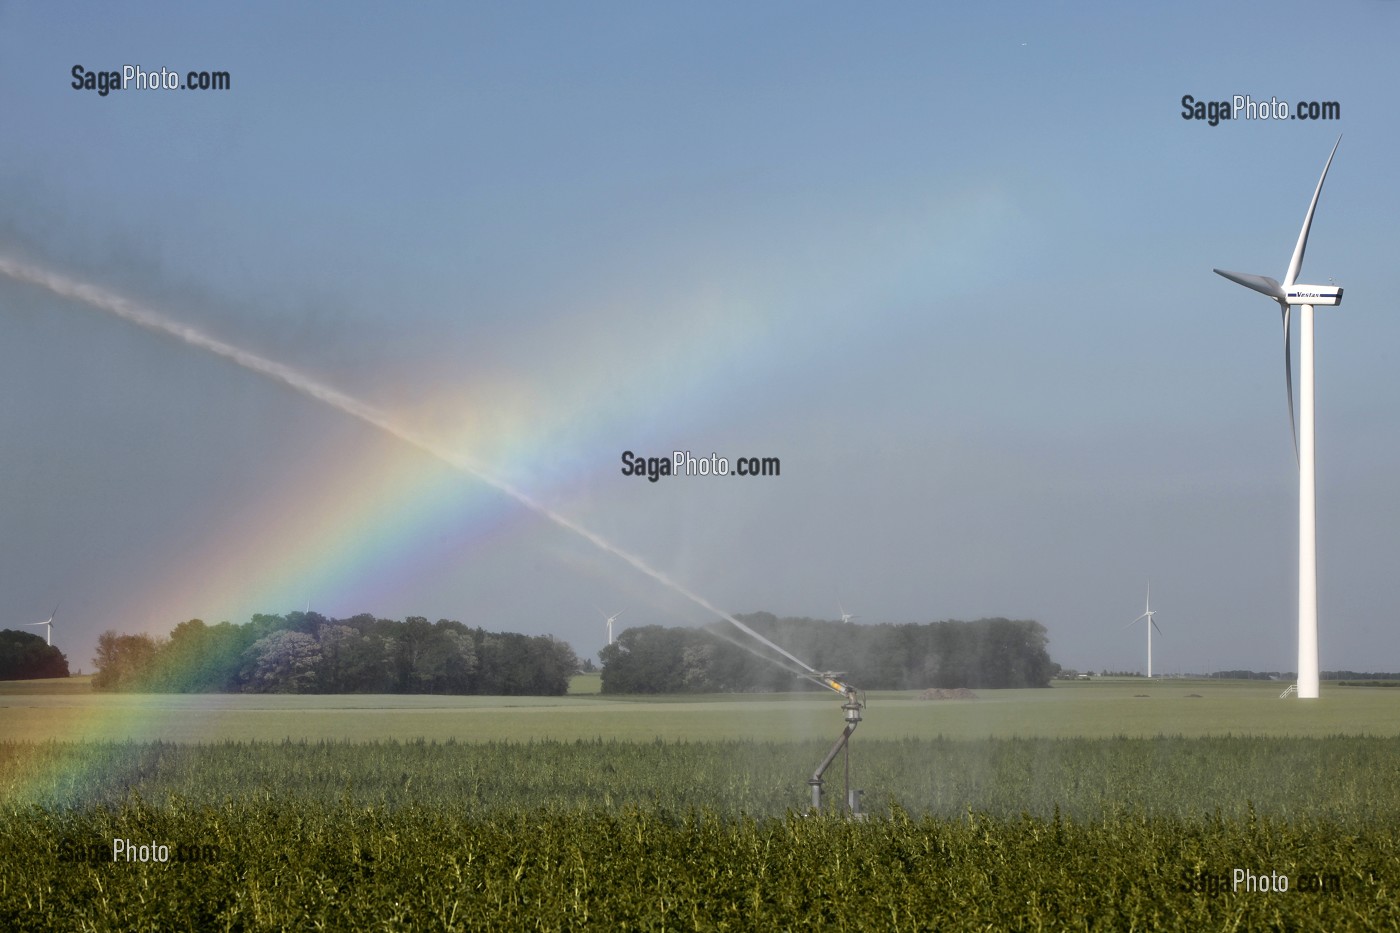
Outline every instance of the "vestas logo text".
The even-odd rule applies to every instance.
[[[1289,288],[1286,292],[1286,300],[1293,304],[1306,304],[1318,306],[1336,306],[1341,303],[1343,294],[1343,287],[1332,285],[1328,286],[1299,283]]]

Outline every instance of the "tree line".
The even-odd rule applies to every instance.
[[[983,688],[1046,687],[1059,668],[1047,654],[1046,628],[1034,621],[999,618],[923,623],[864,625],[806,618],[778,618],[768,612],[736,616],[740,621],[820,671],[841,671],[845,680],[864,689]],[[647,626],[629,628],[601,652],[603,693],[753,692],[793,690],[811,682],[798,676],[799,667],[725,621],[702,629]]]
[[[444,618],[434,623],[416,615],[401,622],[365,614],[336,620],[314,613],[291,612],[285,616],[258,614],[247,624],[219,623],[211,626],[196,618],[179,624],[167,638],[107,631],[99,637],[92,686],[97,690],[146,692],[397,693],[514,695],[563,695],[579,663],[571,646],[552,637],[489,632]]]
[[[1238,669],[1234,670],[1219,671],[1206,675],[1212,678],[1293,681],[1297,679],[1297,673],[1293,671],[1256,672],[1252,670]],[[1376,680],[1381,681],[1400,680],[1400,673],[1392,672],[1360,672],[1348,670],[1319,671],[1319,679],[1324,681],[1341,680]]]

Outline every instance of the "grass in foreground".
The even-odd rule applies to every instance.
[[[474,817],[450,807],[320,809],[309,805],[150,808],[134,801],[116,811],[46,815],[0,828],[0,924],[9,929],[577,929],[871,929],[1389,929],[1400,921],[1393,889],[1393,847],[1387,834],[1356,835],[1325,825],[1119,817],[1096,821],[909,818],[898,810],[886,819],[857,824],[829,818],[735,819],[704,811],[506,812]],[[56,838],[103,846],[112,838],[202,841],[216,850],[204,861],[166,864],[78,863],[13,858],[16,854],[51,851]],[[1288,893],[1227,893],[1222,879],[1238,866],[1291,881]]]
[[[796,817],[809,797],[804,781],[840,729],[840,707],[823,695],[632,698],[522,698],[101,695],[1,686],[0,821],[0,929],[579,928],[679,929],[1172,928],[1394,929],[1400,818],[1400,694],[1381,688],[1326,689],[1320,702],[1280,701],[1272,684],[1164,681],[1073,685],[1038,691],[987,691],[976,701],[924,702],[902,694],[876,694],[853,741],[853,784],[867,789],[868,823]],[[108,852],[114,838],[212,857],[168,864],[95,861],[72,857]],[[1286,876],[1289,892],[1235,893],[1228,888],[1234,869]],[[828,772],[829,800],[842,799],[842,760]],[[177,740],[51,742],[52,736]]]
[[[804,780],[826,743],[435,743],[0,744],[0,927],[8,929],[241,929],[378,928],[511,929],[924,929],[928,928],[1385,929],[1400,923],[1396,894],[1400,742],[1356,737],[1325,739],[902,740],[858,742],[852,763],[876,815],[865,823],[796,815],[806,798]],[[105,861],[113,839],[164,845],[193,860],[143,864]],[[1233,892],[1228,883],[1235,868],[1289,880],[1289,892]],[[839,799],[839,763],[827,784]]]

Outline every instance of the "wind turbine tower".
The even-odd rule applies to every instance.
[[[1152,669],[1152,631],[1155,627],[1160,635],[1160,629],[1156,624],[1154,618],[1156,612],[1150,609],[1150,583],[1148,584],[1145,612],[1127,625],[1131,626],[1145,619],[1147,623],[1147,647],[1148,655],[1147,676],[1150,680],[1153,676]]]
[[[1290,315],[1292,305],[1301,305],[1301,431],[1292,424],[1299,469],[1298,683],[1297,696],[1301,699],[1316,699],[1319,695],[1319,672],[1317,618],[1314,335],[1314,306],[1340,306],[1343,288],[1333,285],[1305,285],[1298,282],[1311,225],[1325,179],[1340,142],[1340,136],[1325,165],[1310,204],[1283,282],[1264,276],[1215,270],[1217,274],[1274,299],[1281,307],[1284,337],[1285,373],[1291,424],[1294,416],[1291,364]]]

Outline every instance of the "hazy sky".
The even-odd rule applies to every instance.
[[[1315,4],[1058,5],[557,3],[388,7],[172,4],[134,17],[111,5],[0,4],[0,255],[39,265],[296,368],[478,463],[730,611],[835,618],[838,600],[867,623],[1006,616],[1043,622],[1055,660],[1079,668],[1145,669],[1141,613],[1147,578],[1164,635],[1155,644],[1156,671],[1295,668],[1297,472],[1287,420],[1277,306],[1212,274],[1214,266],[1281,277],[1329,147],[1345,132],[1314,223],[1303,279],[1346,286],[1344,306],[1317,312],[1321,667],[1400,670],[1400,493],[1400,328],[1394,301],[1399,3],[1359,1],[1319,12]],[[591,655],[606,639],[596,607],[625,612],[617,624],[705,622],[709,615],[611,555],[397,440],[228,362],[39,288],[0,277],[0,628],[43,619],[61,599],[55,635],[74,667],[89,670],[96,636],[107,628],[163,634],[188,617],[245,622],[253,612],[446,616],[491,629],[556,634]],[[621,453],[670,454],[781,457],[780,478],[644,478],[621,475]],[[1341,121],[1186,121],[1181,97],[1339,102]],[[74,90],[72,72],[227,70],[228,91]]]

